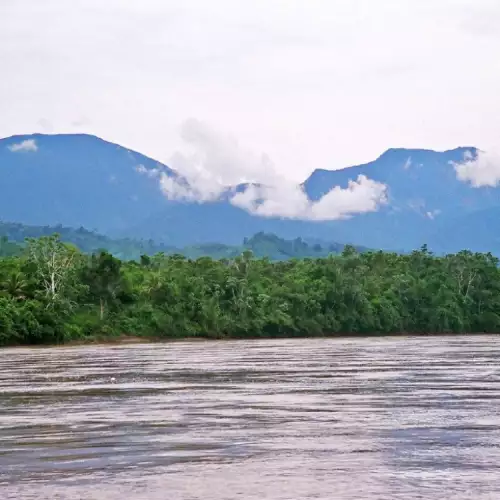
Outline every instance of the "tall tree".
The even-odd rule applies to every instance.
[[[26,251],[28,261],[32,266],[34,274],[39,280],[45,296],[48,300],[48,306],[68,299],[66,293],[74,276],[75,270],[75,260],[78,253],[77,249],[61,242],[58,235],[54,235],[37,239],[28,239]]]
[[[121,284],[122,279],[121,270],[121,261],[102,249],[99,253],[91,255],[88,267],[84,270],[85,280],[89,288],[90,294],[99,300],[99,315],[101,320],[103,320],[107,309],[110,302],[115,300]]]

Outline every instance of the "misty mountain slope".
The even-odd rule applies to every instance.
[[[462,162],[467,154],[476,155],[476,148],[460,148],[443,152],[412,149],[390,149],[373,162],[336,171],[315,170],[302,186],[312,200],[317,200],[336,186],[346,188],[350,180],[356,180],[360,174],[387,186],[387,204],[380,206],[377,211],[357,215],[343,220],[317,221],[259,217],[231,204],[229,192],[218,201],[207,203],[168,200],[160,188],[158,173],[174,178],[181,179],[173,170],[141,154],[90,135],[34,135],[9,137],[0,141],[0,220],[36,225],[63,225],[73,227],[86,227],[109,236],[152,239],[175,247],[217,242],[222,244],[239,245],[245,236],[261,232],[273,233],[282,238],[293,239],[298,237],[355,244],[366,247],[394,250],[411,250],[427,242],[434,251],[456,251],[465,246],[470,235],[475,234],[476,244],[483,248],[496,244],[489,231],[496,232],[495,211],[500,205],[500,189],[490,187],[474,188],[458,179],[452,162]],[[461,219],[465,225],[462,240],[456,236]],[[243,192],[245,185],[233,187],[232,192]],[[480,220],[482,213],[487,214],[486,222]]]
[[[165,199],[156,180],[139,171],[160,169],[169,175],[175,175],[169,168],[141,154],[90,135],[36,135],[16,136],[0,140],[0,218],[34,225],[59,224],[76,227],[83,226],[109,233],[114,233],[142,220],[150,214],[157,212],[165,205]]]
[[[434,250],[444,253],[452,253],[458,250],[469,250],[475,252],[490,252],[500,257],[500,206],[495,207],[481,210],[459,216],[450,220],[445,220],[437,224],[435,232],[428,238],[429,247]]]
[[[441,251],[439,240],[432,236],[437,231],[451,230],[447,223],[467,214],[495,207],[500,205],[500,190],[492,187],[473,188],[468,184],[459,180],[452,162],[459,163],[463,161],[466,154],[477,155],[476,148],[464,147],[442,152],[408,149],[390,149],[373,162],[336,171],[316,170],[306,181],[303,186],[311,199],[317,199],[336,185],[347,186],[349,180],[363,174],[388,186],[388,204],[374,213],[364,214],[347,221],[335,221],[330,224],[337,237],[342,241],[351,241],[373,247],[410,249],[432,241],[437,251]]]
[[[302,230],[312,224],[299,221],[286,221],[255,217],[225,201],[202,204],[168,200],[161,191],[158,179],[145,173],[159,169],[170,177],[178,177],[176,173],[166,166],[139,153],[90,135],[51,135],[35,134],[7,138],[0,141],[0,220],[20,222],[31,225],[62,225],[72,227],[87,227],[115,237],[148,238],[178,246],[214,242],[240,244],[244,237],[262,231],[272,232],[275,228],[280,235],[292,238],[304,235],[315,235],[315,225],[307,230]],[[241,192],[246,186],[238,186],[233,192]]]
[[[491,191],[487,197],[483,190],[480,196],[465,183],[458,180],[452,162],[457,163],[463,161],[466,153],[477,154],[477,149],[469,147],[442,152],[410,149],[390,149],[373,162],[367,164],[334,171],[316,170],[303,184],[310,198],[316,199],[336,185],[347,186],[348,180],[362,174],[389,186],[389,206],[392,211],[410,210],[424,215],[439,210],[442,215],[449,215],[447,212],[456,208],[466,211],[481,209],[498,203],[496,196],[491,198]]]
[[[476,155],[478,151],[470,146],[443,152],[413,149],[390,149],[373,162],[336,171],[317,170],[302,184],[310,199],[318,200],[336,186],[347,188],[350,180],[356,180],[360,174],[387,185],[388,203],[374,212],[359,214],[348,219],[318,222],[255,217],[222,202],[203,205],[204,209],[200,213],[187,204],[171,208],[145,220],[138,229],[142,237],[153,237],[159,227],[165,227],[165,220],[176,221],[192,235],[196,235],[200,242],[216,240],[236,244],[245,234],[245,227],[251,233],[261,231],[272,232],[286,238],[301,237],[348,242],[368,247],[392,250],[411,250],[431,241],[431,237],[445,221],[454,219],[461,215],[493,207],[500,204],[499,190],[492,188],[475,189],[458,179],[453,163],[461,163],[467,154]],[[166,241],[178,242],[175,225],[171,224],[163,232]],[[214,226],[205,222],[206,218],[223,221],[221,226]],[[441,250],[437,240],[433,240],[437,251]],[[190,242],[180,241],[184,245]]]
[[[230,204],[226,201],[221,201],[201,204],[184,202],[170,203],[157,213],[146,218],[140,224],[125,229],[122,234],[132,234],[144,239],[153,239],[178,246],[218,242],[237,246],[247,235],[261,232],[274,233],[283,238],[292,239],[298,237],[311,238],[323,235],[330,235],[322,239],[329,241],[336,241],[335,236],[324,223],[274,218],[258,217]]]
[[[0,220],[19,222],[32,225],[62,225],[72,227],[87,227],[111,236],[149,238],[174,245],[186,245],[218,241],[222,243],[238,244],[247,236],[261,231],[274,232],[284,237],[317,236],[320,224],[286,220],[255,217],[225,200],[206,204],[169,201],[160,190],[158,179],[144,172],[159,169],[169,176],[178,176],[173,170],[139,153],[90,135],[53,135],[36,134],[16,136],[0,140]],[[334,235],[327,231],[319,235],[334,241]],[[247,186],[237,186],[233,192],[240,192]]]

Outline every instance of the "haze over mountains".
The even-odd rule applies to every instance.
[[[93,229],[113,237],[149,238],[172,245],[179,246],[211,242],[238,244],[246,237],[262,231],[288,238],[300,237],[360,245],[371,248],[410,250],[426,243],[435,252],[457,251],[466,248],[476,251],[490,251],[500,254],[500,191],[496,186],[496,166],[485,161],[474,147],[463,147],[443,152],[424,150],[391,149],[369,164],[333,171],[315,170],[301,187],[248,185],[228,186],[204,198],[199,196],[201,183],[194,191],[186,179],[169,167],[139,153],[90,135],[46,135],[36,134],[0,139],[0,220],[35,225],[58,225]]]

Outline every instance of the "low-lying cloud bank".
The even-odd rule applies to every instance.
[[[372,180],[361,174],[356,181],[349,181],[348,187],[344,189],[336,186],[316,202],[311,201],[301,186],[286,183],[278,186],[268,186],[254,185],[250,186],[243,192],[235,194],[230,200],[232,204],[244,209],[253,214],[265,217],[278,217],[319,221],[343,219],[358,214],[376,211],[379,207],[387,202],[387,187],[383,184]]]
[[[493,152],[478,151],[476,155],[471,154],[467,154],[463,162],[459,163],[453,163],[457,176],[460,181],[470,183],[472,187],[476,188],[485,187],[497,187],[500,183],[500,155]]]
[[[38,149],[38,147],[35,140],[33,139],[29,139],[21,142],[10,145],[8,148],[11,152],[36,152]]]
[[[346,218],[356,214],[377,211],[379,207],[387,202],[387,186],[361,175],[355,180],[350,181],[347,188],[335,187],[318,201],[311,201],[301,186],[291,182],[278,174],[272,162],[266,154],[257,155],[241,147],[235,139],[219,134],[202,122],[192,119],[184,123],[181,133],[188,152],[176,152],[169,162],[171,167],[183,177],[173,177],[159,170],[147,170],[139,166],[138,171],[158,178],[162,191],[168,199],[203,203],[219,200],[224,197],[233,205],[258,216],[310,220],[333,220]],[[235,186],[241,186],[236,191]]]

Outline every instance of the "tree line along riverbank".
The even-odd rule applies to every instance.
[[[138,261],[122,261],[103,250],[87,256],[75,247],[61,242],[57,236],[28,240],[22,254],[0,257],[0,345],[13,345],[76,342],[94,338],[110,339],[128,334],[148,338],[237,338],[348,335],[490,332],[500,332],[500,272],[497,258],[489,254],[474,254],[466,251],[446,256],[435,256],[424,247],[407,255],[382,252],[359,252],[347,246],[341,254],[324,258],[272,262],[266,259],[254,259],[249,251],[233,259],[214,260],[209,258],[188,259],[179,255],[143,257]]]

